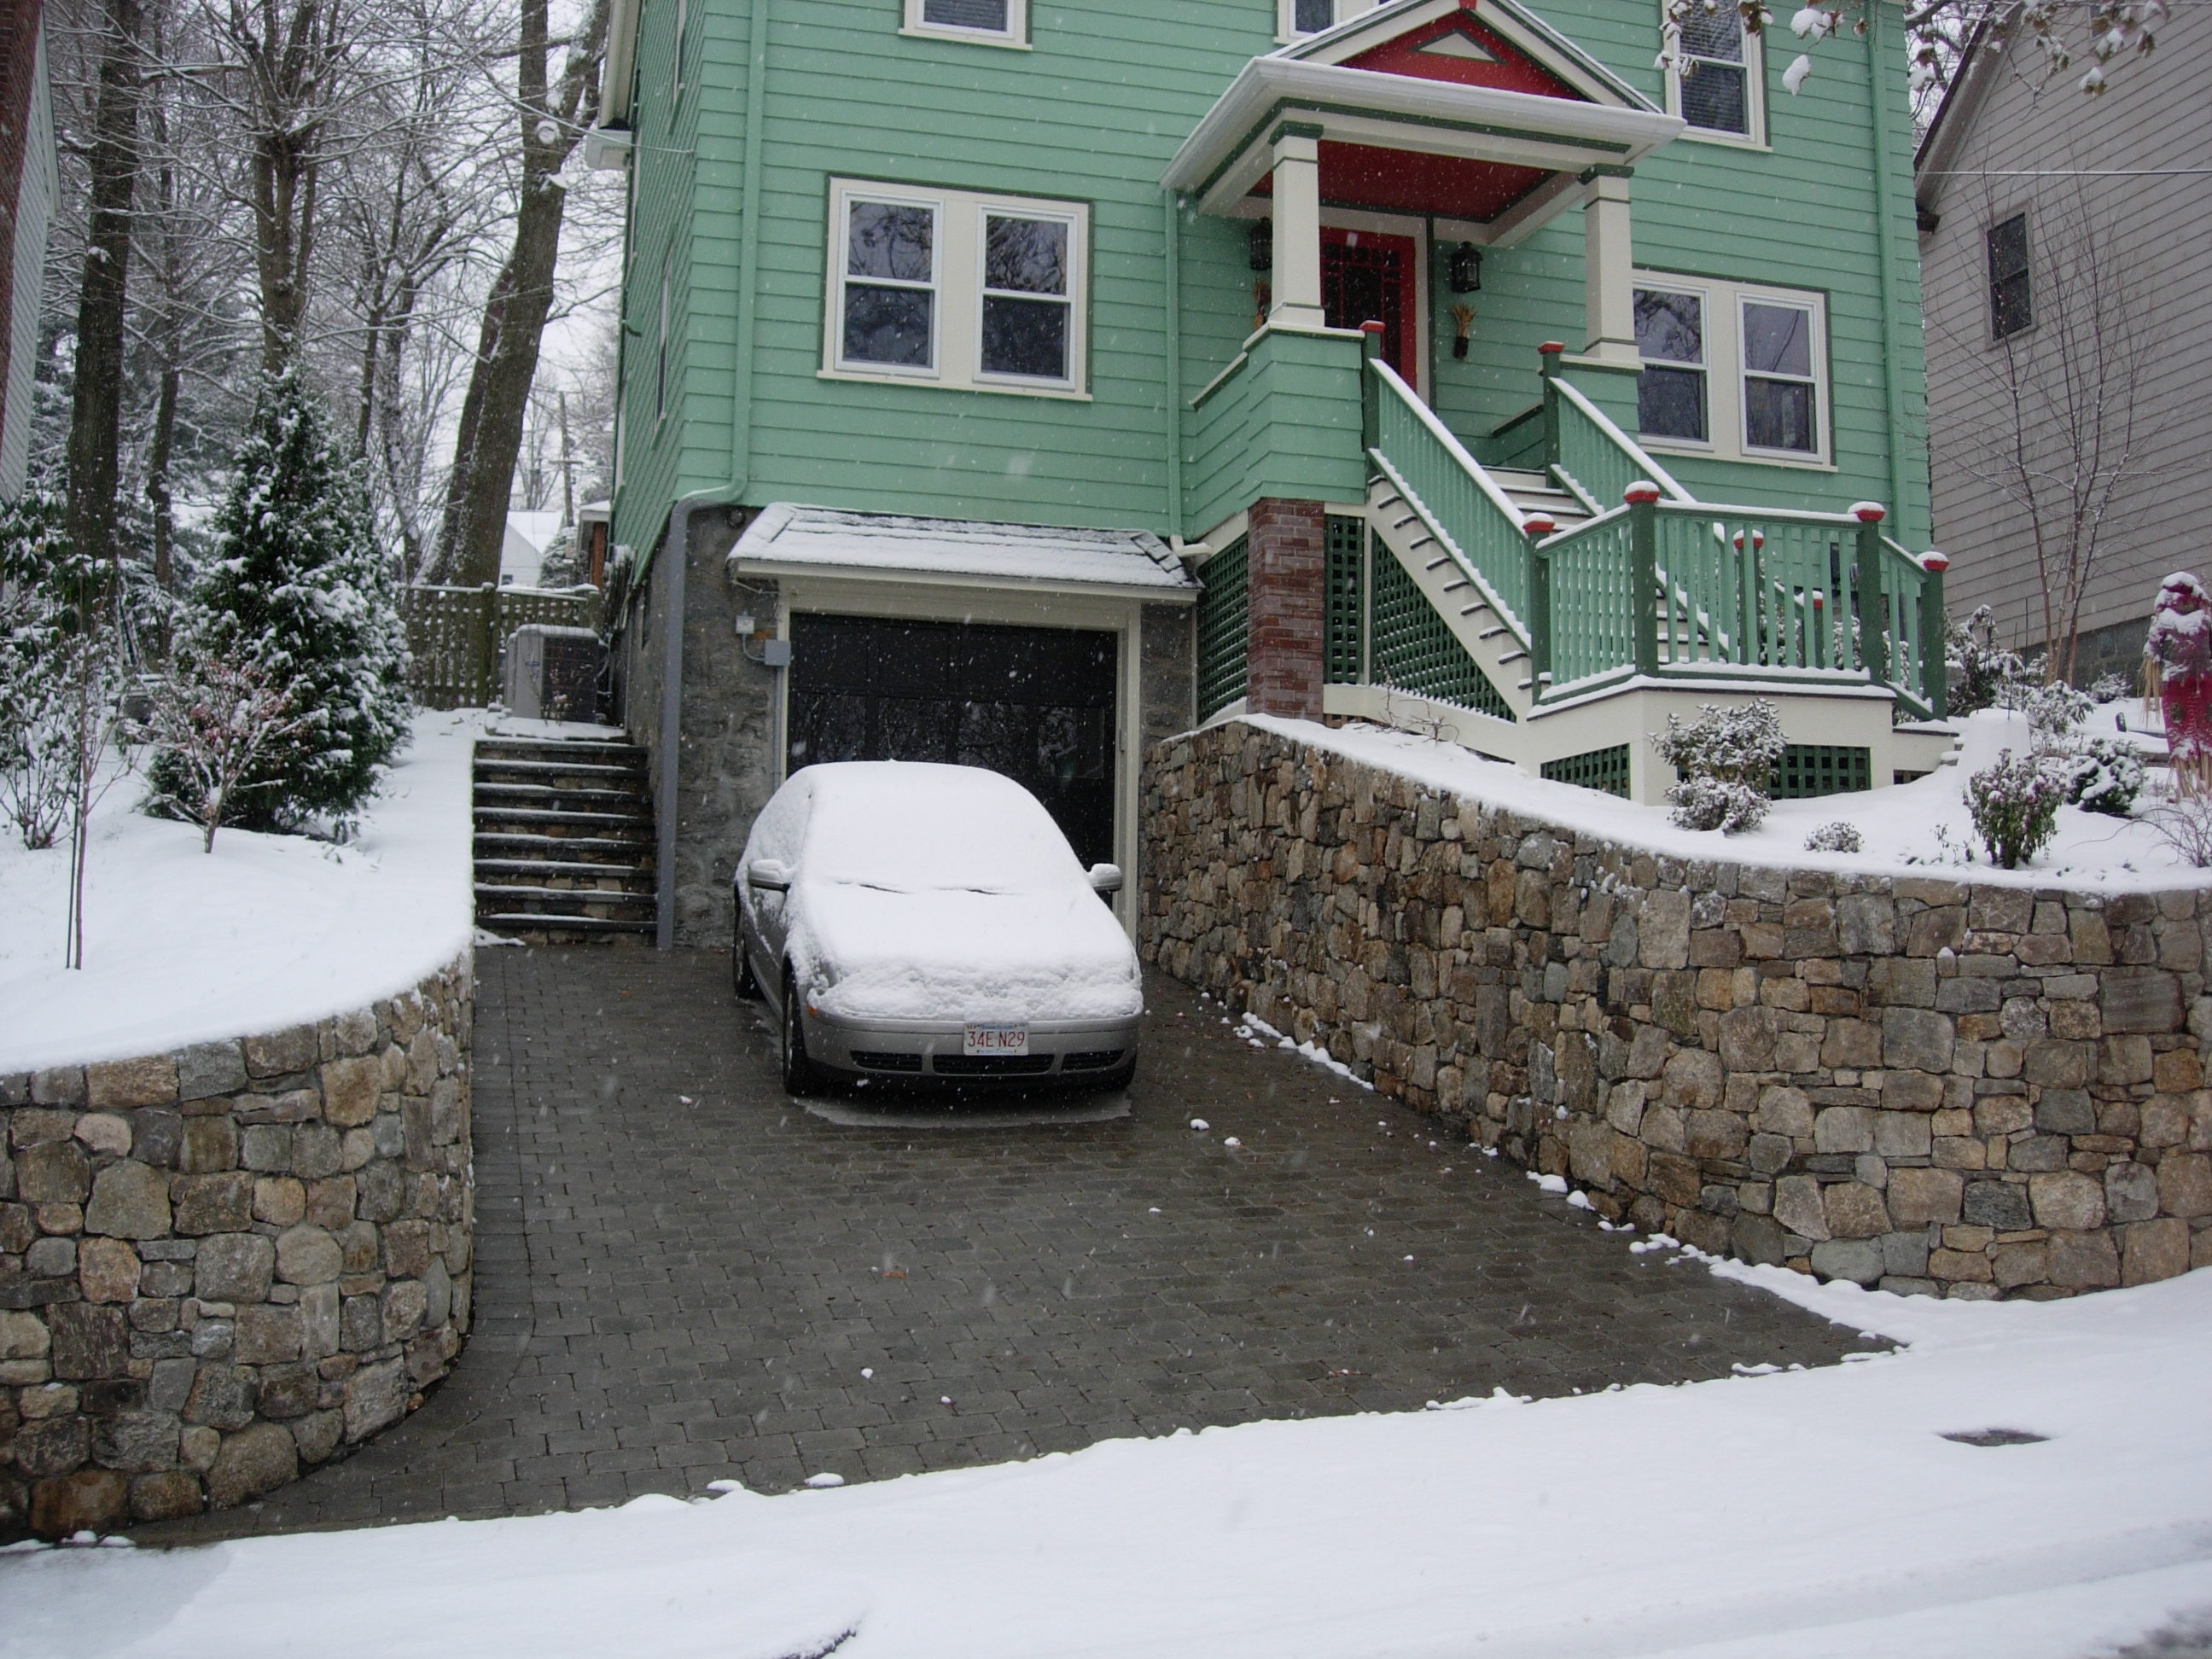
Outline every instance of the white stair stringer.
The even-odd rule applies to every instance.
[[[1515,714],[1516,720],[1527,720],[1533,708],[1525,623],[1505,611],[1476,571],[1435,523],[1418,497],[1387,472],[1370,483],[1368,516],[1376,543],[1375,557],[1395,557]],[[1468,746],[1496,752],[1497,745],[1477,742],[1471,734],[1462,738]],[[1505,724],[1476,711],[1472,718],[1486,725]]]

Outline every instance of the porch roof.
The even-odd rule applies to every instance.
[[[1201,211],[1224,212],[1265,184],[1274,135],[1285,121],[1318,130],[1326,202],[1433,213],[1523,234],[1529,210],[1565,206],[1562,186],[1593,166],[1630,167],[1683,130],[1680,119],[1659,110],[1577,47],[1509,0],[1397,0],[1338,27],[1249,61],[1183,143],[1162,177],[1164,186],[1195,196]],[[1426,192],[1433,200],[1375,199],[1376,179],[1395,173],[1397,194]]]
[[[1194,599],[1199,586],[1164,544],[1148,532],[1083,529],[860,513],[791,503],[771,504],[747,527],[728,556],[732,567],[744,574],[832,575],[971,585],[1008,585],[1141,598],[1152,602],[1187,603]]]

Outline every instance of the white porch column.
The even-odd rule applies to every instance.
[[[1639,362],[1635,337],[1629,177],[1627,168],[1595,167],[1583,174],[1587,336],[1584,356],[1633,368]]]
[[[1318,126],[1286,122],[1278,128],[1273,138],[1273,258],[1270,325],[1317,328],[1324,325],[1318,173]]]

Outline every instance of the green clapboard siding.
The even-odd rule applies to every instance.
[[[1274,46],[1275,0],[1124,0],[1110,8],[1030,2],[1030,51],[902,36],[898,0],[689,0],[679,93],[673,3],[645,6],[637,53],[635,137],[624,258],[617,541],[647,545],[684,492],[726,489],[746,503],[791,499],[848,507],[1200,533],[1264,493],[1356,501],[1362,494],[1355,348],[1324,337],[1261,334],[1239,372],[1194,409],[1192,400],[1248,349],[1255,305],[1244,222],[1180,213],[1175,270],[1158,179],[1167,161],[1246,59]],[[1816,72],[1794,98],[1779,83],[1791,47],[1778,35],[1765,67],[1771,149],[1757,152],[1680,140],[1644,165],[1632,184],[1637,258],[1644,266],[1822,290],[1828,299],[1835,467],[1829,471],[1668,459],[1692,492],[1718,501],[1834,507],[1862,497],[1889,502],[1897,538],[1914,547],[1927,537],[1917,283],[1903,53],[1887,50],[1887,171],[1876,173],[1868,50],[1847,36],[1815,50]],[[826,180],[834,174],[1085,202],[1092,216],[1085,401],[823,379]],[[1447,284],[1431,283],[1433,404],[1478,453],[1498,453],[1488,435],[1537,400],[1535,344],[1548,337],[1583,343],[1582,234],[1574,212],[1485,262],[1469,357],[1452,359]],[[1656,100],[1659,0],[1547,0],[1537,13]],[[739,289],[749,280],[754,312],[750,405],[738,409]],[[665,412],[655,408],[662,261],[673,294]],[[741,272],[748,165],[759,184],[756,269]],[[765,94],[752,80],[755,15],[767,16]],[[759,99],[760,155],[746,157],[747,100]],[[1876,222],[1891,228],[1887,306]],[[1169,339],[1170,281],[1181,326]],[[1891,40],[1895,8],[1877,0]]]

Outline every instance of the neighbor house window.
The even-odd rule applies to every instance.
[[[1685,120],[1688,136],[1757,144],[1765,143],[1762,63],[1759,38],[1749,32],[1734,0],[1688,0],[1686,9],[1671,21],[1679,31],[1667,77],[1668,108]]]
[[[1026,46],[1026,0],[905,0],[904,33],[1002,46]]]
[[[1084,375],[1084,308],[1088,212],[1085,206],[954,191],[921,191],[841,180],[831,183],[832,232],[824,374],[834,375],[910,379],[951,387],[1079,394]]]
[[[2022,212],[1992,225],[1987,234],[1990,284],[1991,331],[1993,338],[2002,340],[2028,327],[2033,322],[2027,218]]]
[[[1634,309],[1639,356],[1638,425],[1641,437],[1657,447],[1695,447],[1726,459],[1825,463],[1828,458],[1824,301],[1816,294],[1699,278],[1692,282],[1645,274],[1635,291]]]

